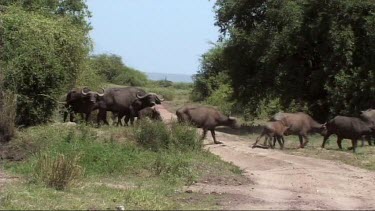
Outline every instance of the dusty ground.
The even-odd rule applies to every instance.
[[[225,209],[233,209],[237,210],[256,209],[345,209],[349,210],[356,209],[375,209],[375,173],[366,170],[336,162],[285,154],[279,151],[254,148],[249,147],[255,140],[249,140],[225,133],[217,132],[217,139],[225,143],[221,145],[206,144],[206,148],[226,161],[231,162],[244,170],[246,175],[253,183],[241,185],[220,185],[208,183],[197,183],[187,188],[195,192],[210,194],[225,194],[231,196],[220,205]],[[168,121],[176,117],[170,112],[162,106],[157,106],[164,120]],[[205,143],[213,143],[212,139],[209,135]]]

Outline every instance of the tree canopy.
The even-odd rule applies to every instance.
[[[224,81],[233,88],[233,99],[247,106],[255,116],[260,101],[269,101],[276,98],[280,99],[280,108],[288,111],[293,107],[310,112],[320,120],[337,114],[352,115],[363,109],[375,106],[375,65],[374,61],[375,53],[375,2],[370,0],[357,1],[353,0],[328,0],[324,1],[306,0],[256,0],[252,1],[242,0],[218,0],[214,8],[216,15],[216,25],[220,28],[221,36],[218,44],[207,53],[203,55],[201,69],[196,78],[194,90],[202,96],[208,96],[213,89],[218,89],[218,84],[208,87],[202,83],[223,74],[230,78]]]

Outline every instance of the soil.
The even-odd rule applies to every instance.
[[[375,203],[374,197],[375,193],[375,173],[370,171],[347,165],[338,162],[298,156],[286,154],[280,151],[270,150],[258,148],[250,148],[255,141],[231,134],[220,132],[216,132],[216,138],[225,144],[213,145],[213,138],[207,135],[205,148],[219,156],[225,161],[230,162],[244,170],[244,174],[252,183],[224,185],[216,182],[198,182],[187,188],[192,191],[207,194],[222,194],[229,197],[219,203],[225,209],[238,210],[261,209],[296,209],[300,210],[325,209],[338,209],[342,210],[365,209],[375,209]],[[172,119],[176,118],[174,114],[167,110],[168,106],[157,105],[157,109],[161,114],[164,121],[168,122]]]

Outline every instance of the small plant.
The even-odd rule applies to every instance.
[[[34,177],[39,181],[41,181],[49,187],[55,188],[57,190],[63,190],[67,188],[78,180],[84,174],[84,170],[78,163],[80,157],[79,155],[67,156],[63,154],[57,154],[55,157],[50,154],[41,154],[38,159],[35,169]]]

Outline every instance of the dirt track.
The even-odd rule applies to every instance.
[[[241,138],[237,136],[223,133],[217,132],[217,139],[225,143],[221,145],[208,144],[206,148],[226,161],[231,162],[236,165],[245,170],[245,176],[251,179],[256,184],[235,186],[220,186],[209,184],[198,183],[188,188],[192,190],[207,193],[224,193],[236,196],[236,200],[231,203],[226,205],[223,209],[235,209],[239,210],[252,209],[343,209],[351,210],[356,209],[375,209],[375,173],[355,167],[336,162],[311,158],[289,155],[277,150],[253,149],[249,146],[255,141]],[[162,118],[166,121],[175,118],[174,114],[165,109],[162,105],[156,108],[161,112]],[[213,142],[212,138],[208,135],[206,142],[211,143]]]

